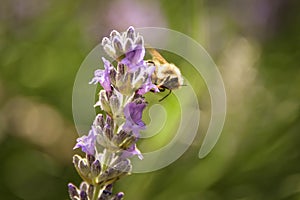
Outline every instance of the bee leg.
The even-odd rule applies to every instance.
[[[172,91],[173,90],[169,90],[169,93],[165,96],[158,101],[160,102],[170,95]]]

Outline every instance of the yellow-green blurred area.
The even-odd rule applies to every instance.
[[[300,199],[300,61],[300,26],[299,1],[271,0],[239,0],[219,1],[175,0],[149,1],[129,0],[93,1],[68,0],[64,1],[52,0],[1,0],[0,9],[0,199],[11,200],[17,199],[40,200],[68,199],[67,183],[72,182],[77,185],[81,182],[72,164],[73,147],[78,136],[72,118],[72,89],[77,71],[86,55],[113,29],[124,31],[130,24],[136,27],[155,26],[170,28],[188,35],[204,46],[217,65],[223,77],[227,95],[227,113],[225,125],[221,137],[212,152],[203,159],[198,159],[198,153],[210,120],[210,97],[202,79],[184,68],[188,63],[177,56],[166,53],[166,58],[181,67],[183,75],[190,81],[197,93],[201,115],[200,128],[192,146],[178,160],[167,167],[154,172],[142,174],[133,174],[118,181],[114,188],[114,192],[123,191],[127,200],[163,200],[167,199],[182,200],[244,200],[277,199],[296,200]],[[175,113],[170,119],[164,134],[160,139],[151,138],[154,147],[162,147],[170,138],[170,132],[179,124]],[[169,114],[177,104],[173,94],[162,103]],[[141,141],[142,150],[154,150],[148,142]],[[149,93],[149,99],[160,99]],[[149,121],[149,117],[145,116],[145,121]]]

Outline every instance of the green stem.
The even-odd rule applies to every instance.
[[[104,188],[104,187],[100,185],[96,185],[94,193],[92,200],[98,200],[99,196],[99,194],[102,194],[102,192]]]

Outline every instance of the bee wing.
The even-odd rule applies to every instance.
[[[164,64],[168,63],[162,56],[158,51],[153,48],[149,47],[147,47],[147,49],[151,55],[153,60],[155,60],[162,64]]]

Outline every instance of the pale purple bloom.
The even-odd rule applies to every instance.
[[[124,158],[129,158],[135,155],[137,155],[140,160],[144,159],[143,158],[143,156],[140,151],[136,146],[136,144],[134,144],[126,150],[123,151],[122,156]]]
[[[159,92],[159,91],[158,87],[154,84],[152,82],[151,77],[155,70],[155,66],[152,66],[147,68],[148,72],[148,76],[145,83],[140,87],[142,88],[139,88],[137,92],[139,95],[143,95],[150,91],[151,90],[153,90],[155,92]]]
[[[91,129],[87,137],[86,135],[85,135],[81,137],[76,140],[77,142],[73,149],[80,148],[82,149],[82,151],[89,155],[94,155],[95,151],[96,136],[97,136],[95,132],[92,130]]]
[[[153,89],[154,92],[159,92],[159,90],[155,84],[153,84],[151,80],[149,81],[147,81],[137,92],[137,94],[142,95],[146,94],[148,92]]]
[[[104,90],[107,90],[105,91],[110,92],[111,90],[110,72],[110,71],[112,67],[111,63],[109,61],[102,57],[102,59],[104,63],[104,70],[101,70],[99,69],[94,72],[94,78],[88,83],[93,84],[95,84],[100,83]]]
[[[140,45],[136,45],[133,49],[125,53],[125,59],[124,57],[121,61],[121,63],[126,65],[127,66],[128,66],[129,71],[132,72],[136,71],[139,67],[141,67],[145,65],[143,59],[145,55],[145,49],[144,47]]]
[[[124,108],[124,113],[126,120],[124,125],[123,126],[123,130],[127,132],[132,131],[135,136],[138,137],[139,137],[139,131],[145,129],[145,125],[143,121],[142,120],[142,113],[145,107],[146,107],[146,103],[141,103],[129,102]]]

